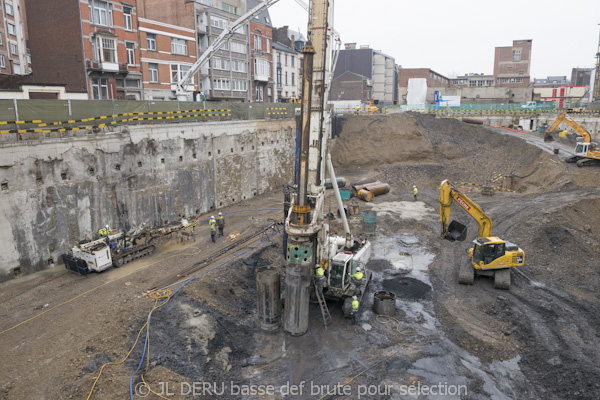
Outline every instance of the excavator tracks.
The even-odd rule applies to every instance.
[[[462,263],[459,269],[459,282],[460,284],[471,285],[474,283],[475,271],[469,259],[466,262]]]
[[[510,268],[505,268],[507,269],[501,269],[494,271],[494,287],[497,289],[501,289],[508,290],[510,287]]]

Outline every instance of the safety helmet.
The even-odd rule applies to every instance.
[[[362,270],[362,268],[361,267],[357,267],[356,271],[359,272],[363,271]]]
[[[413,188],[416,188],[416,185],[413,185]]]
[[[223,214],[220,212],[217,214],[220,216]]]
[[[109,225],[107,223],[106,228],[109,228]]]
[[[357,300],[357,296],[353,296],[352,298],[353,300]]]
[[[216,217],[212,216],[209,218],[213,219]]]

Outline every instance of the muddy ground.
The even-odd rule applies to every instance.
[[[350,117],[331,149],[338,175],[352,181],[379,179],[392,185],[391,192],[359,207],[378,211],[377,234],[371,237],[373,280],[361,307],[360,326],[343,318],[340,306],[329,302],[333,323],[325,330],[317,304],[311,308],[309,333],[300,337],[260,330],[257,325],[255,280],[257,268],[282,268],[281,235],[258,239],[209,264],[163,306],[151,313],[149,359],[140,363],[145,336],[123,364],[106,366],[90,398],[111,399],[130,397],[130,377],[139,367],[151,389],[168,398],[282,398],[287,394],[290,398],[381,399],[395,398],[534,399],[596,399],[600,393],[598,335],[600,311],[597,290],[599,286],[598,249],[599,167],[580,168],[562,161],[572,143],[544,144],[536,134],[518,133],[419,115],[404,114],[381,117]],[[17,399],[87,398],[103,363],[122,361],[133,344],[155,301],[143,294],[148,288],[229,244],[222,240],[213,246],[204,227],[196,242],[167,242],[153,259],[137,261],[122,268],[82,277],[55,268],[0,285],[0,336],[4,362],[0,367],[0,398]],[[512,272],[511,291],[496,291],[490,278],[479,277],[471,287],[457,284],[458,268],[477,229],[466,213],[453,207],[453,217],[469,226],[468,241],[452,243],[439,239],[438,187],[442,179],[488,186],[497,175],[510,176],[512,192],[498,191],[492,196],[483,196],[475,186],[460,184],[461,188],[493,218],[494,234],[518,244],[526,252],[525,267]],[[228,229],[246,233],[281,215],[282,193],[275,192],[229,210]],[[373,292],[380,290],[396,292],[396,319],[377,318],[371,309]],[[134,393],[148,395],[138,373],[131,380]],[[351,230],[363,238],[360,216],[350,216]],[[412,185],[419,186],[418,202],[412,199]],[[337,209],[334,201],[328,197],[326,211]],[[340,220],[334,220],[331,227],[341,232]],[[561,150],[557,156],[551,152],[558,145]],[[264,239],[256,249],[249,248]],[[181,284],[170,287],[174,293]]]

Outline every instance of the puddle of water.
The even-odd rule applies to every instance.
[[[415,235],[407,234],[396,235],[379,238],[373,241],[373,252],[372,259],[383,259],[389,261],[395,270],[408,272],[407,276],[417,279],[430,286],[432,286],[428,273],[428,267],[436,256],[426,252],[426,248],[422,247],[418,239]]]
[[[398,216],[402,219],[413,219],[419,221],[429,215],[430,215],[436,212],[424,203],[419,201],[410,202],[404,201],[400,201],[396,202],[386,202],[372,205],[371,211],[375,211],[380,215],[391,215]]]

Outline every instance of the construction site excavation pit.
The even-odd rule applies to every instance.
[[[176,275],[231,244],[222,238],[213,245],[204,226],[195,242],[167,242],[149,259],[136,260],[121,268],[82,277],[54,268],[3,283],[0,298],[2,353],[12,362],[0,364],[0,398],[87,398],[104,364],[121,361],[137,341],[136,347],[122,364],[105,366],[90,398],[101,399],[154,396],[148,388],[169,399],[213,398],[234,399],[357,399],[443,398],[448,399],[597,399],[600,392],[600,351],[596,345],[600,330],[598,208],[600,167],[580,168],[563,160],[575,143],[561,138],[559,155],[544,144],[542,134],[518,132],[418,114],[406,113],[381,116],[347,116],[338,135],[330,144],[336,175],[349,183],[381,181],[392,189],[368,202],[358,201],[359,214],[349,215],[348,224],[355,237],[370,239],[374,248],[367,268],[374,274],[361,303],[357,325],[343,315],[341,304],[327,302],[333,321],[325,328],[318,304],[310,303],[308,332],[293,338],[281,328],[268,333],[260,327],[257,310],[257,271],[270,268],[281,273],[281,292],[285,297],[285,273],[281,225],[199,267],[189,277]],[[466,250],[477,237],[477,224],[459,207],[452,207],[452,218],[468,226],[465,242],[442,241],[439,208],[440,183],[446,179],[477,203],[493,221],[493,234],[516,244],[525,251],[525,266],[512,269],[510,290],[498,290],[490,277],[477,277],[472,285],[458,284],[459,266],[467,260]],[[228,215],[226,229],[239,232],[241,238],[282,217],[283,193],[277,189],[223,211],[246,211]],[[373,295],[381,290],[396,294],[394,317],[378,316],[373,310]],[[331,189],[327,191],[324,209],[332,214],[331,231],[342,235],[343,227]],[[361,211],[374,211],[378,217],[374,236],[363,231]],[[169,294],[153,299],[146,290],[169,280]],[[482,187],[495,187],[492,196],[482,194]],[[149,333],[137,333],[149,321]],[[413,195],[413,185],[418,187],[417,200]]]

